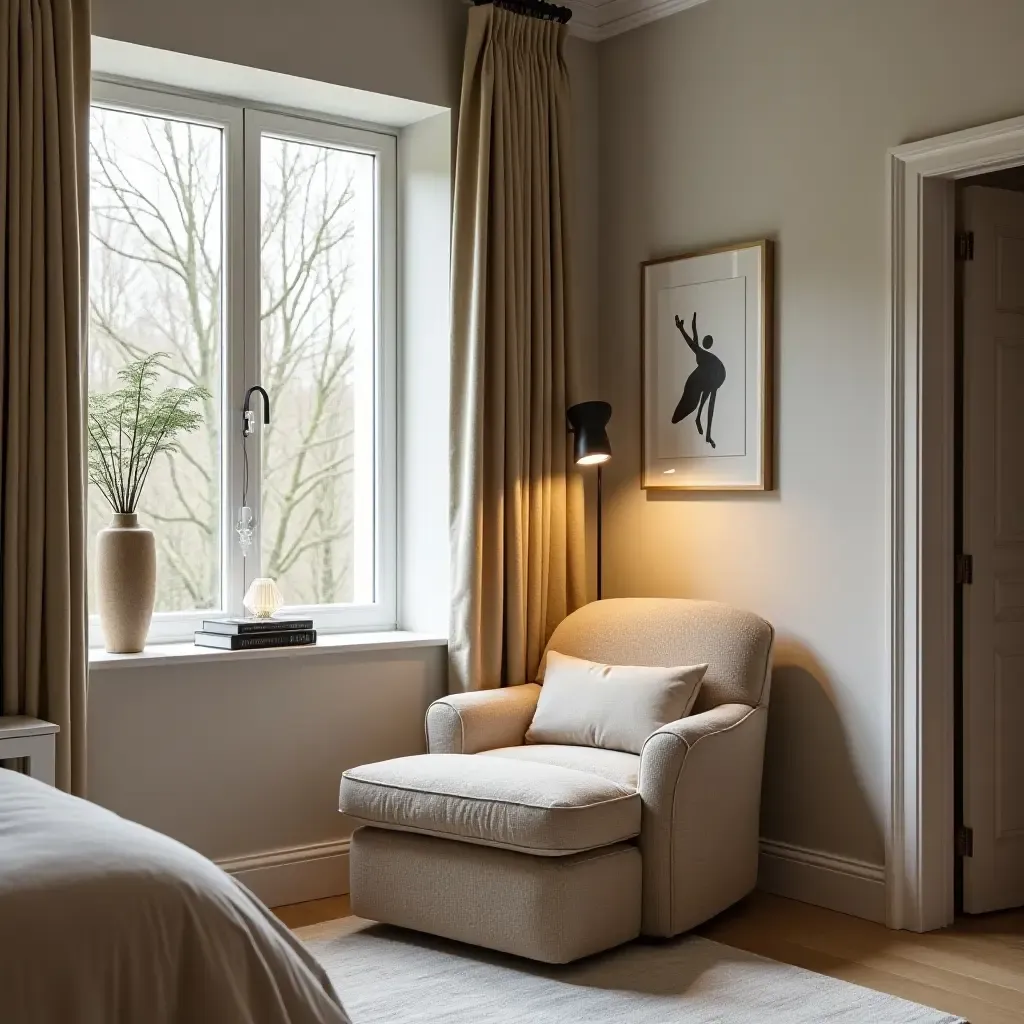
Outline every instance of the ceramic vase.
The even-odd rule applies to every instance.
[[[109,527],[100,531],[97,538],[96,559],[96,589],[101,624],[107,652],[120,654],[139,653],[144,650],[155,603],[156,569],[155,539],[152,530],[139,526],[137,513],[115,513]]]

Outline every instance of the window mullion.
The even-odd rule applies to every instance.
[[[223,360],[224,364],[223,457],[225,480],[222,519],[224,586],[225,604],[229,614],[241,615],[244,590],[244,561],[236,528],[241,500],[243,473],[241,444],[241,410],[247,377],[246,348],[249,314],[249,289],[247,258],[247,185],[245,169],[245,141],[243,112],[239,110],[227,133],[225,149],[226,211],[226,316]]]
[[[244,112],[244,150],[245,316],[245,328],[242,340],[242,359],[244,366],[244,389],[263,384],[261,377],[260,338],[261,320],[261,146],[261,134],[254,111],[245,107]],[[247,507],[252,510],[256,527],[253,545],[245,559],[242,596],[252,580],[263,576],[261,541],[263,525],[262,472],[263,409],[259,398],[254,398],[252,408],[255,415],[253,431],[246,441],[248,472]],[[236,445],[241,455],[241,439],[240,435],[243,394],[238,401],[239,427],[236,431]],[[240,495],[235,500],[239,506]]]

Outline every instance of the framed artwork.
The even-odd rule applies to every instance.
[[[764,240],[644,263],[641,268],[642,416],[642,485],[644,489],[722,491],[772,489],[773,428],[773,243]]]

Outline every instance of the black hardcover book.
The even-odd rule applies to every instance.
[[[195,632],[195,645],[228,650],[249,650],[316,645],[317,634],[315,630],[307,629],[230,635],[201,631]]]
[[[203,632],[227,635],[242,635],[299,630],[309,631],[313,629],[314,624],[312,619],[255,618],[227,618],[215,620],[205,620],[203,624]]]

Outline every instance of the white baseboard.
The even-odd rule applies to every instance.
[[[884,924],[886,917],[885,866],[878,865],[777,841],[762,839],[760,856],[758,887],[764,891]]]
[[[218,866],[238,879],[270,907],[284,906],[349,893],[349,859],[350,839],[345,839],[242,857],[217,860]]]
[[[883,866],[772,840],[761,840],[758,888],[767,892],[881,923],[885,921],[885,870]],[[349,840],[345,839],[236,858],[217,860],[218,865],[248,887],[269,907],[283,906],[349,893]]]

